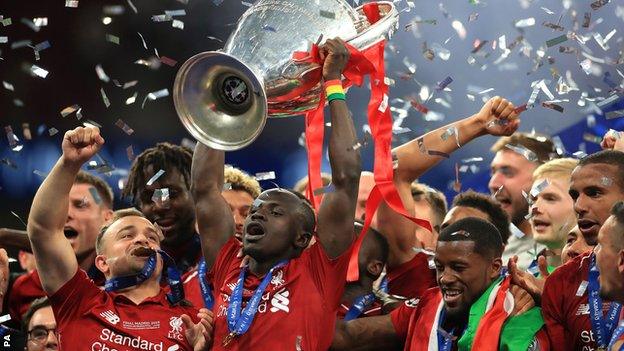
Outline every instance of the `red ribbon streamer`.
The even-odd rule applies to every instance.
[[[380,112],[380,106],[385,98],[387,99],[389,89],[385,81],[384,52],[385,42],[381,41],[362,52],[347,44],[348,49],[351,55],[343,74],[347,81],[343,83],[346,87],[352,84],[361,85],[365,75],[371,74],[371,96],[368,107],[368,116],[372,134],[375,144],[374,178],[376,183],[367,200],[364,226],[352,249],[346,281],[350,282],[359,280],[358,259],[359,251],[366,233],[370,226],[373,217],[382,199],[394,210],[419,225],[431,231],[432,227],[428,221],[410,216],[405,209],[393,181],[394,171],[391,153],[392,121],[389,107]],[[320,203],[320,196],[313,195],[313,190],[322,187],[320,172],[321,166],[324,125],[324,110],[325,97],[323,95],[317,108],[306,115],[306,142],[309,158],[309,182],[307,190],[308,197],[316,209]],[[314,45],[309,53],[297,52],[292,56],[295,61],[316,63],[323,66],[319,56],[318,46]],[[371,25],[380,19],[378,4],[373,3],[364,5],[364,11]]]

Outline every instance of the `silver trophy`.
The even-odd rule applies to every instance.
[[[318,64],[295,62],[292,54],[297,51],[309,51],[313,43],[321,44],[325,39],[339,37],[358,49],[363,50],[391,36],[398,27],[398,13],[391,1],[377,1],[381,19],[370,25],[361,7],[354,9],[343,0],[260,0],[244,13],[222,51],[217,52],[211,51],[200,53],[187,60],[178,71],[173,88],[173,98],[177,112],[184,126],[197,140],[213,148],[227,151],[239,149],[248,145],[258,137],[265,125],[267,117],[285,117],[303,114],[317,107],[323,90],[319,82],[322,68]]]

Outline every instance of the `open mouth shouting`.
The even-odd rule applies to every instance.
[[[550,222],[537,218],[533,218],[532,220],[534,228],[536,232],[541,233],[548,229],[549,226],[550,228]]]
[[[256,222],[251,222],[246,225],[244,236],[244,240],[248,242],[256,242],[260,240],[264,237],[265,233],[265,229],[264,228],[260,223]]]
[[[590,219],[578,219],[577,223],[580,231],[586,239],[586,241],[591,242],[587,239],[589,238],[593,238],[597,235],[600,228],[600,224],[597,222]],[[592,245],[594,244],[589,244]]]
[[[156,252],[151,248],[142,246],[138,246],[130,251],[131,256],[142,257],[149,257]]]
[[[67,226],[65,227],[64,228],[64,234],[67,239],[73,244],[76,240],[79,234],[78,231],[71,227]]]

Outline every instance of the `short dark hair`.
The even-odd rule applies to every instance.
[[[95,247],[97,255],[102,252],[102,240],[105,233],[112,225],[120,219],[126,217],[132,216],[136,216],[144,218],[147,218],[143,213],[138,210],[134,208],[127,208],[118,210],[113,213],[113,217],[104,225],[102,227],[96,238]]]
[[[507,148],[506,145],[510,144],[511,145],[523,147],[534,153],[537,159],[535,163],[540,164],[544,163],[554,158],[558,158],[555,146],[550,137],[542,134],[532,133],[525,133],[517,132],[510,136],[504,136],[498,139],[496,143],[492,146],[491,151],[496,152],[503,150],[512,150]]]
[[[492,199],[490,196],[470,190],[459,194],[454,198],[452,206],[454,207],[458,206],[474,208],[487,214],[491,222],[497,229],[501,237],[503,244],[507,244],[508,239],[511,234],[510,227],[510,221],[506,213],[498,202]]]
[[[39,309],[51,306],[50,300],[46,297],[43,297],[36,299],[32,302],[27,310],[22,317],[22,330],[25,335],[28,331],[30,322],[33,316]]]
[[[602,164],[613,165],[618,168],[618,176],[616,181],[621,191],[624,191],[624,153],[619,151],[611,150],[603,150],[596,153],[591,154],[581,159],[579,163],[578,167],[582,167],[591,164]]]
[[[459,220],[450,225],[442,230],[438,238],[438,242],[470,241],[474,242],[474,251],[480,255],[487,258],[500,258],[503,251],[503,243],[498,229],[491,223],[482,219],[473,217],[468,217]]]
[[[155,172],[161,169],[166,170],[177,169],[184,179],[187,189],[190,189],[191,179],[191,168],[193,151],[189,148],[173,144],[166,142],[162,142],[151,148],[145,150],[135,159],[129,172],[127,183],[123,190],[122,196],[126,197],[131,196],[135,204],[140,199],[139,194],[141,190],[145,187],[148,180],[146,174],[147,167],[151,165]]]
[[[93,186],[96,190],[101,200],[103,205],[109,209],[113,209],[113,201],[114,197],[113,192],[110,186],[101,178],[90,173],[80,170],[77,175],[75,179],[74,184],[87,184]]]
[[[425,184],[414,182],[411,185],[411,193],[414,201],[419,201],[423,199],[428,203],[431,208],[433,213],[436,217],[435,219],[437,225],[441,224],[447,212],[447,204],[446,199],[444,194],[438,190],[431,187]]]

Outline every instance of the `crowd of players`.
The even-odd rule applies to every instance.
[[[243,171],[224,164],[224,152],[198,144],[195,150],[163,142],[145,151],[134,160],[123,195],[133,198],[134,209],[113,210],[113,192],[105,181],[80,169],[106,142],[95,126],[67,131],[62,142],[62,155],[33,198],[26,231],[0,229],[0,246],[19,249],[19,260],[25,274],[9,274],[7,252],[0,250],[0,294],[12,321],[6,325],[23,330],[26,350],[434,350],[620,350],[624,341],[624,326],[620,326],[624,289],[624,144],[615,133],[605,136],[602,151],[578,159],[561,158],[548,136],[516,132],[520,121],[515,105],[497,96],[487,102],[479,112],[395,148],[394,183],[407,212],[430,221],[433,231],[423,229],[382,202],[358,251],[351,249],[363,226],[366,201],[375,183],[373,173],[362,172],[355,130],[344,100],[332,100],[329,151],[332,174],[325,177],[325,185],[332,184],[316,210],[305,197],[306,179],[293,190],[275,188],[262,191],[257,181]],[[423,151],[423,147],[449,154],[484,134],[501,137],[493,147],[489,195],[468,191],[457,194],[449,209],[442,193],[415,181],[444,158]],[[349,54],[339,40],[330,40],[322,49],[327,56],[322,75],[326,81],[339,79]],[[351,255],[357,255],[358,280],[346,281]],[[456,130],[455,138],[442,137],[449,129]]]

